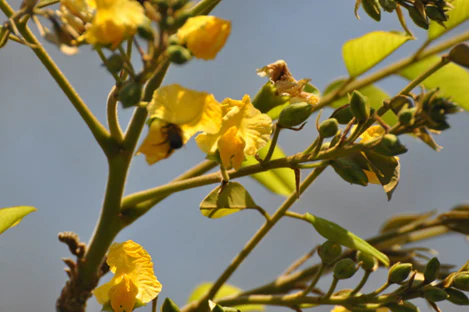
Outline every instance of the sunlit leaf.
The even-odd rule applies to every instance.
[[[370,106],[376,110],[382,106],[384,100],[391,98],[387,93],[378,87],[373,85],[369,85],[358,90],[361,94],[367,97],[368,103]],[[328,85],[323,94],[327,94],[335,90],[341,86],[345,81],[345,79],[340,79],[335,81]],[[393,112],[389,111],[381,117],[384,121],[390,125],[394,125],[397,121],[397,117]],[[330,106],[334,108],[337,108],[350,102],[347,95],[333,102]]]
[[[245,209],[255,209],[257,206],[248,191],[238,182],[229,182],[225,185],[214,188],[200,204],[200,210],[203,215],[209,218],[221,218]]]
[[[271,191],[277,194],[285,196],[289,196],[295,189],[295,176],[293,170],[286,168],[279,168],[277,169],[273,169],[251,175],[251,177],[255,179]],[[285,155],[281,148],[277,145],[275,148],[273,155],[271,159],[276,159],[285,157]],[[244,167],[252,165],[259,164],[259,162],[253,157],[247,157],[246,161],[241,165]],[[265,147],[257,152],[261,158],[264,158],[266,155],[270,146],[270,143]]]
[[[358,38],[347,41],[343,46],[342,52],[344,61],[350,77],[357,77],[370,69],[383,60],[407,41],[411,39],[409,36],[400,34],[396,32],[375,31]]]
[[[422,84],[428,89],[439,88],[443,96],[451,97],[451,100],[466,110],[469,110],[469,71],[453,63],[449,63],[426,79]],[[439,62],[441,58],[437,56],[431,56],[410,66],[409,66],[400,72],[400,75],[411,81]]]
[[[447,13],[449,17],[448,21],[443,24],[447,27],[444,27],[433,21],[430,24],[428,32],[428,38],[432,40],[435,39],[469,19],[469,1],[465,0],[454,0],[451,4],[455,7]]]
[[[327,239],[354,250],[358,250],[371,255],[375,257],[385,265],[389,266],[390,262],[388,257],[384,254],[372,246],[366,241],[340,226],[335,223],[319,217],[313,215],[309,213],[305,213],[305,217],[315,228],[318,233],[322,236]]]
[[[37,210],[36,208],[29,206],[15,206],[17,207],[1,208],[0,211],[0,234],[12,227],[17,225],[26,215]]]
[[[188,303],[199,300],[210,290],[214,283],[203,283],[196,288],[191,294],[188,300]],[[237,295],[243,291],[239,288],[228,284],[222,286],[213,300],[215,302],[219,299],[224,297]],[[264,306],[260,305],[244,305],[236,308],[243,312],[263,311],[265,310]]]

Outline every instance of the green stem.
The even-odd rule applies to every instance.
[[[116,95],[117,88],[113,87],[110,92],[108,96],[107,103],[107,118],[108,124],[110,131],[111,136],[120,144],[122,144],[124,137],[119,123],[118,116],[118,103]]]
[[[108,155],[114,144],[109,133],[93,114],[67,79],[40,43],[26,25],[19,27],[19,31],[24,38],[32,47],[33,51],[65,94],[85,122],[96,140],[106,154]],[[5,0],[0,0],[0,8],[7,17],[11,17],[14,13],[13,9],[8,4]]]
[[[199,302],[184,309],[182,311],[186,312],[191,311],[198,311],[199,306],[215,296],[219,290],[243,261],[273,227],[284,215],[287,210],[295,203],[298,197],[296,193],[292,193],[277,210],[270,220],[270,222],[266,222],[256,233],[220,276],[209,291]],[[326,167],[318,168],[311,172],[300,185],[300,194],[304,192],[317,178],[322,173]]]
[[[365,271],[363,276],[360,282],[349,295],[352,296],[353,296],[359,292],[361,290],[368,280],[369,276],[371,275],[372,271],[368,270],[366,271]]]
[[[222,0],[201,0],[190,10],[191,16],[206,15],[210,13],[221,1]]]
[[[278,124],[279,123],[275,124],[273,136],[270,144],[269,149],[266,156],[265,157],[262,161],[262,163],[266,163],[269,162],[274,152],[279,136],[281,128],[280,128]]]
[[[301,293],[301,296],[307,296],[315,287],[323,273],[325,269],[325,266],[322,262],[312,281],[308,287]]]
[[[334,276],[333,279],[333,280],[329,288],[328,292],[324,295],[323,300],[330,298],[335,290],[339,281],[339,279]]]

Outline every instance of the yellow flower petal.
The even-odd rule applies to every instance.
[[[240,158],[237,154],[233,154],[234,147],[230,147],[227,143],[231,139],[233,144],[238,148],[241,144],[241,138],[244,143],[243,155],[248,156],[253,156],[261,148],[265,146],[270,139],[272,128],[272,119],[265,114],[263,114],[253,106],[248,95],[245,95],[241,101],[229,99],[225,99],[222,103],[222,106],[224,115],[221,128],[219,132],[215,134],[202,133],[196,137],[196,141],[200,149],[208,154],[214,154],[218,150],[221,157],[228,157],[227,155],[236,156],[236,165]],[[233,129],[238,130],[235,136]],[[220,146],[220,141],[223,136],[223,139]],[[226,165],[226,159],[222,162]]]
[[[161,160],[170,156],[174,151],[171,147],[167,137],[167,133],[164,129],[169,125],[167,123],[159,119],[156,119],[151,122],[148,134],[139,148],[137,154],[141,153],[145,155],[147,163],[151,165]]]
[[[385,134],[385,130],[380,126],[378,125],[377,125],[369,127],[365,132],[362,133],[360,137],[362,142],[366,142],[372,140]]]
[[[381,185],[381,183],[378,178],[376,174],[372,171],[364,170],[365,175],[366,174],[369,183],[374,184]]]
[[[220,138],[218,142],[218,148],[220,151],[220,156],[223,166],[227,169],[234,167],[236,170],[240,168],[243,161],[245,157],[244,154],[244,149],[246,144],[243,138],[238,135],[238,129],[234,126],[226,131]]]
[[[210,59],[214,59],[217,54],[223,47],[231,31],[231,25],[230,21],[225,20],[212,16],[197,16],[188,19],[184,25],[178,30],[177,35],[180,41],[186,44],[188,48],[195,57],[207,60]]]
[[[109,295],[111,306],[115,312],[128,312],[133,311],[136,302],[136,298],[138,291],[137,287],[128,277],[124,275],[119,283],[109,289]]]

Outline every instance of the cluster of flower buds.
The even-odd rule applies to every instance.
[[[404,8],[408,11],[409,15],[416,25],[427,30],[431,20],[443,25],[448,19],[447,11],[453,7],[448,1],[442,0],[357,0],[357,9],[360,3],[367,14],[376,21],[381,21],[381,10],[388,12],[394,12],[400,7]]]

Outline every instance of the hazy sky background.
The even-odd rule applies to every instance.
[[[92,234],[99,212],[105,186],[107,166],[105,158],[77,113],[30,50],[11,41],[0,51],[0,84],[2,113],[0,117],[0,206],[35,205],[39,210],[28,217],[17,227],[0,235],[0,312],[53,311],[56,299],[66,280],[61,258],[70,256],[67,247],[57,241],[57,233],[64,231],[75,231],[85,243]],[[178,83],[190,88],[214,93],[218,100],[228,97],[240,99],[246,93],[253,96],[266,80],[256,75],[255,69],[284,58],[297,79],[307,77],[322,90],[331,80],[346,74],[341,55],[341,46],[347,40],[374,30],[401,29],[394,15],[384,14],[382,23],[376,23],[361,12],[362,20],[357,20],[353,13],[354,1],[268,0],[224,0],[213,13],[232,22],[232,33],[225,47],[213,62],[193,61],[186,66],[171,68],[163,84]],[[392,201],[388,202],[380,187],[372,185],[366,188],[349,185],[340,178],[329,168],[291,210],[303,213],[308,211],[336,222],[365,238],[376,233],[381,223],[392,215],[404,212],[445,211],[460,203],[467,202],[469,178],[467,112],[450,118],[451,128],[436,139],[445,148],[438,154],[422,143],[410,138],[403,139],[410,152],[401,157],[401,181]],[[160,298],[170,297],[182,307],[193,288],[202,281],[214,281],[263,222],[259,214],[252,212],[239,213],[223,219],[211,220],[201,216],[197,205],[214,186],[209,186],[171,196],[118,236],[117,241],[133,240],[143,245],[153,257],[156,274],[164,286]],[[297,221],[282,220],[229,280],[231,284],[247,289],[266,283],[279,274],[295,259],[323,240],[307,225]],[[47,49],[98,118],[105,123],[105,101],[113,79],[100,65],[100,59],[85,46],[77,56],[63,56],[53,45],[46,44]],[[149,167],[142,156],[135,157],[126,189],[126,194],[165,183],[205,157],[192,141],[169,159]],[[461,265],[469,258],[468,245],[462,236],[451,236],[432,241],[424,245],[439,249],[441,261]],[[312,123],[300,133],[284,131],[279,144],[290,154],[303,150],[315,136]],[[270,193],[248,177],[240,181],[250,190],[258,204],[272,214],[283,199]],[[412,53],[423,41],[425,34],[412,26],[420,40],[408,43],[386,63]],[[390,78],[378,84],[390,93],[396,92],[407,83],[402,78]],[[95,299],[90,298],[88,311],[100,311]],[[464,311],[462,307],[443,305],[445,311]],[[123,111],[120,116],[123,124],[128,120],[131,111]],[[324,279],[323,288],[328,286],[330,276]],[[422,304],[422,311],[429,311],[428,305]],[[271,312],[288,310],[269,308]],[[138,311],[151,311],[148,306]]]

